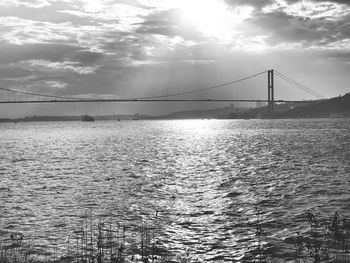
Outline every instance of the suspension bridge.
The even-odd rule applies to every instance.
[[[319,93],[308,88],[304,85],[285,75],[276,70],[272,69],[232,81],[208,87],[188,90],[182,92],[163,94],[153,96],[126,98],[89,98],[69,96],[62,96],[30,92],[16,89],[6,88],[0,88],[0,104],[10,104],[49,103],[86,103],[93,102],[103,103],[142,102],[232,102],[244,102],[267,103],[269,113],[273,115],[276,103],[310,103],[317,102],[321,100],[328,99]],[[313,98],[308,100],[302,99],[296,99],[292,100],[284,98],[277,98],[276,93],[276,82],[279,81],[278,90],[287,85],[298,89],[304,93],[303,99],[306,93]],[[224,88],[230,88],[236,91],[231,98],[217,98],[213,97],[207,98],[183,98],[192,94],[203,93],[213,91]],[[251,91],[244,96],[236,94],[239,89],[246,91]],[[259,92],[254,91],[253,86],[257,86]],[[255,82],[255,85],[250,84]],[[242,85],[244,83],[247,85]]]

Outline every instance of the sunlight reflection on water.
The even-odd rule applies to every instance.
[[[283,240],[301,227],[296,223],[307,208],[317,209],[326,214],[332,213],[336,210],[344,214],[349,213],[350,131],[350,119],[320,119],[316,120],[253,120],[249,121],[201,120],[106,122],[83,123],[76,122],[56,123],[31,123],[1,124],[0,129],[0,166],[1,226],[8,230],[21,232],[28,236],[35,234],[43,249],[52,250],[52,242],[63,240],[82,222],[86,211],[92,210],[94,214],[117,219],[121,222],[137,225],[142,219],[149,217],[158,211],[164,244],[168,250],[177,253],[189,252],[193,258],[202,261],[231,261],[249,254],[248,249],[255,242],[254,231],[248,223],[254,219],[256,205],[264,212],[262,219],[267,225],[265,232],[271,258],[283,258]]]

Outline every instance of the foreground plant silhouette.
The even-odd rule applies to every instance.
[[[38,251],[35,244],[35,237],[26,239],[22,234],[0,231],[0,263],[62,262],[67,263],[126,263],[130,262],[157,263],[165,262],[170,263],[191,261],[190,257],[182,258],[178,255],[172,255],[161,243],[159,225],[156,218],[144,220],[137,226],[128,226],[115,222],[105,221],[100,217],[94,219],[92,213],[86,215],[80,227],[71,233],[63,243],[53,245],[53,251],[44,253],[48,258],[38,259]],[[308,209],[304,217],[308,225],[308,230],[289,238],[294,246],[295,250],[295,260],[301,263],[319,263],[324,262],[331,263],[350,263],[350,222],[340,216],[337,212],[329,218],[322,218]],[[246,225],[252,230],[247,230],[254,235],[255,242],[249,249],[249,253],[242,258],[242,262],[255,262],[259,263],[276,262],[269,260],[264,240],[263,212],[256,208],[252,220]]]
[[[158,229],[155,219],[149,220],[144,220],[139,226],[131,227],[124,226],[118,222],[113,224],[104,222],[101,217],[94,221],[91,213],[85,219],[80,228],[74,231],[70,234],[65,242],[60,244],[61,250],[61,256],[58,256],[57,249],[57,244],[54,244],[53,253],[47,253],[49,258],[42,260],[37,258],[37,254],[34,248],[34,239],[24,241],[23,235],[11,233],[1,232],[0,249],[0,263],[52,262],[69,262],[76,263],[81,262],[92,263],[96,263],[149,262],[167,262],[169,255],[166,250],[161,248],[157,236]],[[62,247],[65,248],[62,254]]]
[[[309,210],[305,214],[305,219],[307,220],[309,227],[309,231],[303,234],[297,233],[297,235],[294,239],[294,244],[299,262],[312,262],[317,263],[321,262],[344,263],[350,262],[350,222],[340,216],[336,211],[333,216],[329,218],[321,218],[315,213]]]

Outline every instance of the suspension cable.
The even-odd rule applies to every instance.
[[[326,99],[326,97],[306,87],[305,85],[301,84],[298,82],[275,70],[276,75],[281,78],[293,85],[301,89],[302,89],[312,95],[321,99]]]
[[[217,85],[205,88],[200,89],[196,89],[188,91],[175,93],[161,95],[155,96],[148,96],[146,97],[132,98],[138,100],[149,99],[153,99],[170,97],[174,96],[190,94],[200,92],[216,89],[224,87],[230,85],[238,83],[258,76],[266,73],[268,71],[264,71],[250,76],[233,81]]]
[[[128,98],[124,100],[138,100],[157,99],[170,97],[182,95],[191,94],[205,91],[212,90],[239,83],[266,73],[268,71],[264,71],[259,73],[243,78],[233,81],[204,88],[191,90],[182,92],[166,94],[162,95],[132,98]],[[48,95],[29,92],[4,88],[0,88],[2,90],[15,93],[35,96],[42,97],[58,99],[74,100],[79,101],[83,101],[85,98],[81,98],[62,96]],[[326,99],[324,96],[310,89],[294,80],[275,70],[276,75],[281,78],[293,85],[321,99]]]
[[[0,90],[8,91],[11,92],[20,94],[24,94],[29,95],[41,97],[52,98],[61,99],[65,99],[78,100],[79,98],[70,97],[60,96],[51,95],[41,94],[29,92],[17,90],[10,89],[4,88],[0,88]]]

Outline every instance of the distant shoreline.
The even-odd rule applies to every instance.
[[[350,118],[350,115],[333,114],[335,115],[323,116],[317,116],[295,117],[273,117],[269,118],[267,117],[263,117],[259,118],[259,117],[246,118],[242,117],[232,118],[208,118],[194,117],[172,118],[168,118],[156,117],[152,116],[144,118],[131,118],[119,119],[126,121],[149,120],[260,120],[265,120],[272,119],[270,120],[289,119],[343,119]],[[35,118],[13,118],[15,119],[9,118],[0,118],[0,123],[16,123],[37,122],[75,122],[82,121],[81,117],[77,118],[74,116],[66,116],[62,117],[58,116],[35,116]],[[96,121],[118,121],[118,119],[104,118],[104,116],[93,116]]]
[[[281,104],[275,103],[274,111],[270,112],[268,106],[266,106],[255,108],[237,108],[232,105],[227,107],[204,110],[196,110],[180,111],[156,116],[139,114],[129,115],[97,115],[93,116],[95,120],[154,120],[199,119],[296,119],[319,118],[350,118],[350,93],[345,94],[345,95],[317,102],[310,104],[306,103],[302,105],[286,104]],[[21,118],[0,118],[0,122],[18,122],[49,121],[81,121],[83,116],[38,116],[34,115]]]

